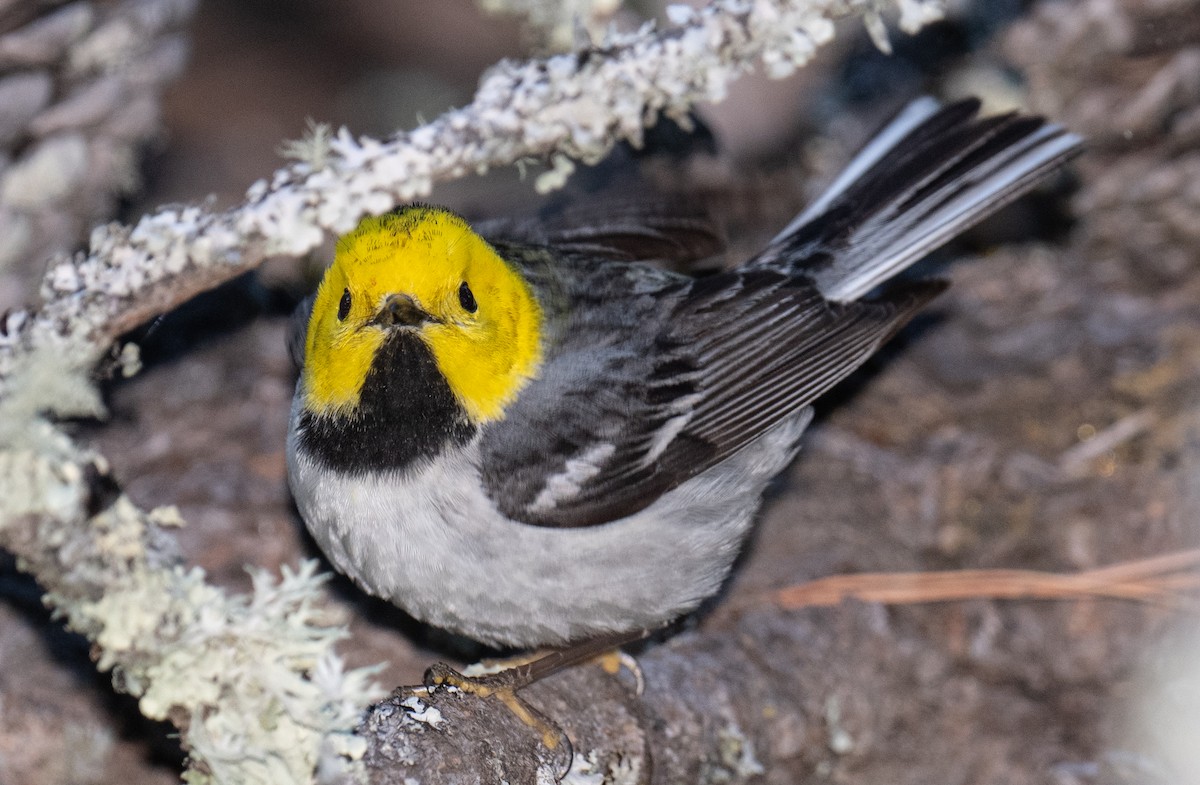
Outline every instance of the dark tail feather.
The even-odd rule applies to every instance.
[[[783,265],[812,277],[826,297],[837,302],[857,299],[983,218],[1030,190],[1039,180],[1081,150],[1081,138],[1039,117],[1006,114],[978,119],[979,100],[969,99],[943,106],[926,97],[912,103],[868,143],[824,193],[785,228],[751,264]]]

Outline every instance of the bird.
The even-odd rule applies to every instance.
[[[535,226],[515,221],[472,224],[447,209],[415,203],[366,219],[341,239],[315,294],[299,310],[291,346],[300,370],[290,414],[287,449],[289,483],[299,514],[331,563],[369,593],[394,603],[420,621],[493,647],[535,649],[660,628],[688,614],[719,592],[751,531],[766,485],[794,459],[813,416],[813,402],[864,363],[946,285],[940,281],[892,281],[895,276],[959,233],[1023,194],[1080,150],[1081,138],[1044,118],[1014,112],[983,117],[975,98],[944,104],[925,97],[912,102],[878,132],[826,189],[759,252],[735,267],[695,277],[650,262],[695,257],[713,247],[715,232],[691,211],[639,206],[574,212],[571,222]]]

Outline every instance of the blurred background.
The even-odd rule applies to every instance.
[[[581,167],[564,192],[538,198],[531,184],[543,161],[437,187],[431,198],[479,219],[630,192],[683,195],[703,203],[728,240],[727,264],[734,264],[775,233],[890,114],[916,95],[981,96],[993,111],[1017,107],[1046,114],[1089,138],[1089,152],[1070,171],[967,235],[921,269],[955,281],[936,309],[825,404],[808,449],[775,494],[754,547],[727,593],[734,598],[836,572],[995,566],[1070,571],[1194,546],[1200,511],[1200,266],[1200,3],[1181,0],[953,1],[946,20],[910,37],[893,30],[889,56],[852,20],[810,66],[786,80],[744,77],[721,105],[698,107],[692,133],[662,122],[639,151],[623,147],[595,167]],[[480,75],[501,57],[524,58],[549,44],[522,20],[464,0],[0,0],[0,311],[34,301],[50,255],[81,249],[96,222],[135,219],[165,202],[236,206],[248,186],[283,165],[282,146],[317,122],[381,137],[469,102]],[[1184,635],[1172,596],[1157,604],[976,602],[865,611],[872,623],[841,628],[830,651],[790,666],[794,652],[778,653],[787,686],[778,710],[791,719],[757,740],[785,763],[761,775],[762,782],[1200,783],[1154,723],[1191,714],[1200,683],[1160,641]],[[232,590],[247,588],[246,564],[272,568],[319,556],[297,519],[286,489],[283,446],[294,375],[285,350],[286,316],[311,287],[329,257],[321,250],[305,260],[271,260],[259,271],[207,293],[130,337],[142,346],[146,372],[108,388],[111,420],[77,428],[111,460],[124,490],[140,505],[178,504],[189,525],[180,533],[186,559]],[[166,727],[151,726],[92,669],[86,644],[49,620],[35,584],[0,555],[0,785],[174,782],[182,756]],[[338,578],[334,595],[354,634],[342,649],[352,666],[386,661],[383,683],[414,682],[433,658],[470,659],[484,652],[415,623]],[[696,635],[737,635],[744,621],[718,610],[695,622]],[[659,4],[638,1],[617,12],[611,23],[627,27],[664,15]],[[1187,685],[1189,699],[1164,716],[1156,698],[1163,683]]]

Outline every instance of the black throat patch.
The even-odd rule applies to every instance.
[[[400,330],[387,339],[377,355],[365,379],[358,407],[352,415],[324,415],[302,414],[299,429],[300,447],[329,467],[348,473],[401,469],[434,456],[446,447],[460,445],[470,440],[476,431],[440,372],[429,348],[416,335]]]

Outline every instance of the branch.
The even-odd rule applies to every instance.
[[[118,492],[102,457],[78,448],[46,422],[34,423],[27,447],[0,449],[0,546],[18,555],[21,567],[35,575],[47,592],[46,598],[72,629],[90,638],[100,670],[112,669],[115,686],[139,699],[139,709],[149,718],[172,721],[181,731],[194,759],[190,782],[267,783],[307,782],[318,765],[340,775],[345,760],[360,756],[364,745],[350,733],[362,705],[379,693],[369,682],[371,670],[344,671],[332,645],[346,633],[323,613],[315,561],[285,573],[278,582],[256,571],[250,596],[233,596],[205,582],[204,571],[182,565],[166,529],[183,524],[172,507],[143,513]]]
[[[199,207],[171,207],[143,218],[133,227],[114,224],[94,230],[88,254],[52,265],[42,286],[46,304],[35,314],[13,313],[0,328],[0,395],[4,390],[17,355],[70,341],[94,346],[93,363],[115,338],[175,304],[253,268],[269,255],[300,256],[318,246],[325,233],[343,234],[364,216],[428,194],[433,184],[531,157],[555,157],[559,171],[569,169],[566,157],[595,163],[621,140],[639,144],[644,126],[662,113],[682,120],[695,101],[723,99],[731,82],[761,59],[770,75],[782,78],[809,60],[819,46],[834,38],[833,20],[855,14],[876,16],[876,0],[719,0],[700,11],[673,6],[674,27],[659,33],[649,24],[633,33],[612,33],[601,45],[587,51],[520,63],[503,61],[484,77],[471,105],[445,114],[425,126],[384,139],[354,138],[343,129],[330,143],[329,153],[311,162],[297,162],[252,185],[241,207],[214,213]],[[902,27],[909,31],[937,17],[941,4],[935,0],[899,0]]]
[[[551,747],[540,731],[525,725],[501,701],[443,688],[423,697],[399,692],[374,707],[358,732],[369,742],[364,761],[372,783],[435,782],[447,785],[504,782],[520,785],[557,781],[662,785],[689,782],[753,782],[767,771],[799,771],[814,768],[797,758],[820,755],[827,727],[828,705],[846,685],[838,683],[836,664],[850,659],[846,641],[879,637],[865,605],[846,612],[819,611],[773,623],[761,617],[747,621],[739,631],[713,635],[681,635],[654,647],[638,660],[647,688],[638,696],[631,677],[607,674],[599,665],[580,665],[537,682],[519,693],[530,706],[571,741]],[[785,744],[780,730],[792,737]]]
[[[784,753],[799,754],[801,746],[845,752],[853,742],[838,704],[838,688],[870,694],[869,684],[839,675],[851,661],[868,673],[901,670],[896,660],[923,647],[906,646],[898,629],[881,631],[880,616],[858,601],[887,605],[974,599],[1076,599],[1092,596],[1157,602],[1200,587],[1200,549],[1190,549],[1068,574],[1020,570],[984,570],[836,575],[761,595],[717,611],[724,618],[740,617],[736,633],[680,636],[649,651],[640,661],[647,692],[637,695],[631,678],[625,683],[593,666],[578,666],[521,691],[521,696],[572,740],[573,759],[560,746],[548,747],[538,732],[522,724],[502,703],[447,689],[421,696],[398,693],[374,707],[359,732],[370,744],[364,759],[373,782],[433,781],[449,785],[475,783],[484,770],[515,784],[554,781],[568,766],[578,781],[657,783],[750,781],[767,771],[800,770]],[[805,745],[780,745],[776,739],[780,727],[809,729]],[[783,624],[760,613],[766,606],[804,613]],[[876,725],[889,727],[887,716],[871,716]],[[869,644],[882,636],[888,640],[881,648]],[[836,627],[853,625],[852,635]]]

